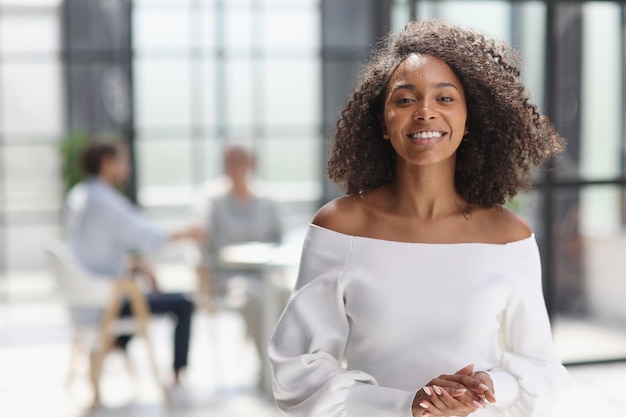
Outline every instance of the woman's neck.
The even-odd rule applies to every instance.
[[[395,196],[395,203],[399,212],[426,220],[432,220],[458,213],[466,210],[467,204],[456,190],[454,180],[454,170],[433,166],[415,167],[411,170],[397,170],[395,178],[390,185],[392,191]]]
[[[231,185],[231,194],[237,199],[241,201],[246,201],[250,199],[252,195],[250,190],[248,186],[246,184],[242,184],[235,182],[234,181]]]

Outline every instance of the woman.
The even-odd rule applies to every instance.
[[[539,255],[534,236],[525,221],[501,205],[530,183],[530,169],[563,148],[563,142],[545,117],[539,114],[519,78],[518,57],[506,46],[474,32],[432,20],[411,23],[377,52],[362,75],[337,124],[333,151],[328,166],[330,178],[345,188],[347,194],[323,206],[315,216],[305,242],[298,281],[271,340],[268,355],[274,371],[274,393],[278,406],[289,416],[403,417],[434,416],[549,416],[569,379],[554,349],[542,293]]]
[[[258,183],[252,179],[256,163],[256,159],[253,150],[243,142],[232,139],[225,144],[223,152],[223,165],[225,177],[223,183],[209,182],[199,194],[194,208],[196,221],[201,224],[205,234],[205,238],[200,246],[201,261],[197,268],[200,286],[200,293],[207,297],[203,300],[208,307],[213,307],[216,300],[223,307],[240,312],[245,322],[248,335],[252,337],[260,355],[264,356],[267,340],[262,337],[261,318],[263,286],[262,272],[259,268],[241,267],[225,264],[219,255],[227,246],[254,243],[279,244],[282,239],[283,229],[278,206],[275,201],[262,195],[259,191]],[[259,381],[267,380],[268,366],[264,360]]]

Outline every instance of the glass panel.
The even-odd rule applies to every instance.
[[[623,222],[623,197],[619,191],[609,187],[589,187],[581,190],[579,198],[580,212],[580,222],[579,226],[584,233],[614,233],[621,230]]]
[[[201,165],[203,175],[202,182],[221,176],[223,172],[222,149],[223,149],[222,142],[213,134],[206,137],[202,142]]]
[[[242,141],[246,144],[251,144],[250,146],[256,147],[256,143],[262,140],[260,137],[256,136],[251,126],[231,125],[226,125],[226,132],[220,136],[226,141]]]
[[[320,4],[321,0],[259,0],[264,4],[271,7],[282,6],[286,7],[299,6],[315,6]]]
[[[136,148],[137,174],[138,183],[144,188],[149,188],[156,187],[160,188],[177,187],[189,187],[191,184],[191,163],[192,161],[191,142],[188,138],[181,135],[180,137],[173,137],[166,139],[151,140],[145,137],[139,137],[135,145]]]
[[[395,32],[400,29],[409,21],[410,17],[410,10],[409,6],[406,1],[394,1],[391,6],[391,31]]]
[[[464,26],[479,29],[488,34],[499,37],[505,40],[509,40],[510,36],[510,20],[511,7],[510,3],[496,0],[490,1],[438,1],[422,1],[418,10],[418,17],[431,16],[437,16]]]
[[[7,269],[10,271],[20,270],[33,271],[33,267],[40,266],[44,269],[49,265],[44,248],[48,240],[52,236],[59,236],[59,227],[48,219],[42,214],[40,219],[35,219],[28,221],[28,224],[19,224],[15,221],[13,226],[7,227],[5,237],[0,232],[0,239],[5,238],[9,244],[6,251],[7,259]],[[46,297],[50,297],[54,287],[46,285],[42,295]],[[45,321],[45,318],[39,317],[38,322]],[[20,285],[28,285],[26,282],[22,281]],[[8,409],[15,409],[9,405]],[[40,286],[36,282],[35,286]],[[2,278],[0,275],[0,283]]]
[[[190,205],[189,210],[194,219],[199,219],[206,209],[207,201],[209,197],[223,191],[226,183],[223,176],[223,169],[222,156],[223,150],[222,141],[217,137],[216,132],[211,132],[206,135],[204,139],[194,141],[194,171],[195,176],[190,193]]]
[[[164,127],[171,126],[175,127],[188,126],[191,122],[190,96],[191,90],[190,64],[188,60],[179,60],[171,62],[141,59],[135,61],[135,81],[136,124],[140,127]]]
[[[19,6],[23,7],[36,6],[57,6],[61,4],[62,0],[0,0],[0,5],[5,6]]]
[[[533,95],[533,100],[540,108],[544,108],[545,93],[544,88],[545,60],[546,32],[546,23],[547,13],[546,6],[543,2],[535,1],[529,1],[516,4],[514,11],[513,18],[517,25],[514,35],[514,46],[519,49],[523,62],[521,70],[521,75],[526,85]]]
[[[555,284],[553,295],[556,317],[554,321],[555,338],[564,361],[584,361],[622,357],[626,356],[626,305],[623,301],[623,296],[626,292],[626,282],[623,278],[623,272],[626,268],[624,253],[626,253],[626,236],[621,228],[609,227],[596,217],[606,215],[600,212],[602,205],[608,206],[609,217],[613,218],[622,215],[624,190],[614,186],[596,186],[580,190],[572,189],[559,191],[556,196],[555,221],[552,227],[554,245],[552,250],[554,254]],[[596,206],[591,209],[587,199],[593,199]]]
[[[263,20],[262,24],[263,32],[263,45],[268,48],[309,48],[311,49],[319,47],[321,37],[320,32],[320,19],[319,12],[311,10],[279,10],[265,9],[263,15]]]
[[[272,138],[263,140],[259,155],[260,159],[258,165],[259,176],[265,180],[271,182],[300,182],[317,181],[320,175],[319,170],[322,163],[320,152],[319,139],[313,136],[305,137],[294,137]]]
[[[0,74],[0,126],[6,135],[6,139],[11,140],[11,134],[30,133],[42,133],[49,137],[62,133],[63,116],[62,112],[61,69],[57,62],[15,63],[6,61],[1,63]]]
[[[181,5],[186,6],[189,2],[189,0],[185,1],[177,0],[132,0],[134,8],[150,8],[167,7],[172,8],[174,6],[179,9]],[[200,0],[204,3],[212,3],[217,0]]]
[[[218,85],[216,72],[217,63],[213,60],[205,60],[197,64],[200,68],[196,69],[201,72],[203,90],[198,92],[202,96],[200,97],[201,107],[201,114],[198,116],[202,124],[209,125],[216,125],[221,121],[220,118],[221,107],[218,107],[218,103],[222,104],[224,99],[223,95],[223,91]]]
[[[253,38],[253,26],[254,22],[252,16],[252,12],[249,10],[230,7],[230,1],[225,11],[224,21],[225,37],[225,48],[247,48],[251,47]]]
[[[139,49],[146,48],[164,49],[173,48],[188,48],[190,45],[190,11],[185,3],[178,3],[183,7],[160,9],[154,9],[150,7],[135,7],[133,14],[133,40],[135,47]]]
[[[303,60],[299,61],[270,61],[265,63],[263,71],[264,77],[264,109],[266,123],[272,125],[288,125],[301,124],[309,126],[320,123],[321,115],[321,99],[320,94],[321,88],[320,71],[317,60]]]
[[[551,229],[553,241],[553,257],[552,261],[554,266],[554,291],[551,297],[554,311],[566,314],[579,314],[585,311],[584,287],[582,283],[584,279],[582,238],[581,221],[585,211],[581,206],[581,190],[577,188],[559,190],[555,196],[555,201],[553,225]],[[592,190],[582,190],[588,192]]]
[[[224,100],[226,100],[226,116],[225,120],[227,124],[238,126],[244,125],[249,126],[253,124],[253,115],[252,111],[256,95],[253,86],[253,71],[252,62],[248,60],[230,60],[225,63],[226,88]]]
[[[248,7],[248,9],[255,0],[228,0],[226,1],[222,1],[222,4],[228,8],[244,8]]]
[[[580,176],[586,179],[601,178],[614,178],[619,176],[624,152],[621,136],[622,120],[624,116],[623,90],[624,74],[619,51],[623,46],[620,33],[620,10],[617,4],[608,2],[604,3],[583,3],[583,40],[581,108]]]
[[[57,209],[61,207],[63,191],[60,175],[60,158],[57,144],[47,144],[43,145],[20,146],[10,145],[2,148],[5,182],[5,202],[7,210],[20,212],[47,209]]]
[[[59,50],[61,37],[59,30],[59,24],[57,15],[53,13],[47,14],[38,13],[30,15],[24,14],[13,15],[7,14],[0,14],[0,53],[4,54],[15,52],[55,52]]]
[[[217,37],[218,25],[217,16],[214,5],[209,2],[203,2],[203,13],[194,17],[200,20],[200,30],[202,34],[201,41],[204,48],[215,48],[217,45]]]

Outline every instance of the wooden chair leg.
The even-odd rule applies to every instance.
[[[75,330],[73,334],[71,350],[70,357],[68,365],[68,369],[65,381],[66,388],[67,387],[71,386],[76,374],[76,368],[79,361],[79,357],[83,352],[83,333],[79,330]]]
[[[144,339],[147,350],[152,372],[156,383],[160,389],[167,405],[170,406],[171,402],[168,391],[160,375],[158,364],[155,353],[149,333],[149,328],[150,308],[146,300],[144,295],[134,281],[128,281],[127,294],[129,298],[131,310],[138,324],[138,332]]]
[[[100,393],[100,386],[99,382],[105,357],[112,348],[114,342],[112,337],[103,340],[98,345],[90,354],[90,380],[93,391],[93,396],[91,408],[97,407],[100,403],[101,398]]]
[[[211,270],[207,267],[202,265],[196,268],[196,274],[198,282],[195,296],[196,304],[201,308],[210,313],[215,313],[217,309],[215,300],[216,298],[216,290],[215,285]]]
[[[114,332],[114,326],[119,317],[123,300],[128,297],[132,313],[137,323],[138,334],[144,338],[152,371],[156,382],[162,393],[167,405],[172,406],[169,394],[160,376],[155,353],[151,340],[148,327],[150,315],[150,309],[144,295],[137,284],[133,279],[121,279],[116,281],[111,301],[104,312],[101,325],[96,344],[90,355],[90,379],[93,390],[93,400],[91,406],[92,410],[100,404],[100,395],[99,382],[105,357],[112,349],[115,341]]]
[[[111,300],[103,313],[99,332],[95,342],[95,345],[89,355],[90,371],[90,380],[93,391],[93,398],[91,408],[97,407],[100,403],[100,386],[99,382],[105,357],[112,349],[114,342],[113,330],[115,323],[119,316],[124,295],[124,289],[121,281],[116,281],[111,296]]]
[[[220,358],[218,354],[219,350],[218,307],[218,291],[213,272],[207,265],[200,265],[196,267],[196,273],[198,281],[198,287],[195,294],[196,304],[213,317],[209,324],[209,334],[210,342],[215,351],[213,355],[213,370],[218,380],[221,378]]]

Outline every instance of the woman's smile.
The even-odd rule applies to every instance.
[[[424,146],[436,144],[442,140],[447,136],[447,132],[438,130],[420,130],[407,134],[407,137],[416,145]]]

